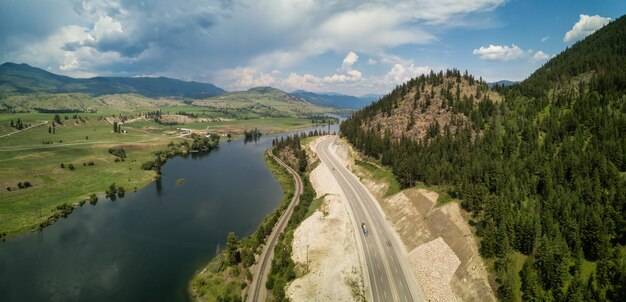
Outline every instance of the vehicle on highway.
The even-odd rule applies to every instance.
[[[368,237],[366,236],[368,236],[368,229],[365,223],[363,221],[361,225],[364,236]]]

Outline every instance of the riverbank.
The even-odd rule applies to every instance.
[[[227,242],[228,247],[209,262],[207,266],[195,274],[189,285],[189,293],[195,301],[213,301],[227,299],[238,301],[242,299],[250,299],[247,295],[250,291],[253,272],[257,274],[256,278],[262,277],[262,270],[255,267],[261,263],[262,247],[269,240],[267,236],[272,230],[289,205],[295,191],[293,178],[286,168],[281,165],[266,153],[265,162],[286,193],[279,208],[269,215],[253,234],[235,243],[230,240],[235,235],[229,235]],[[284,301],[286,297],[286,290],[288,285],[295,277],[303,272],[303,267],[297,266],[291,258],[292,254],[292,245],[295,230],[309,214],[314,212],[316,208],[320,206],[321,201],[314,202],[315,192],[309,180],[308,166],[319,162],[312,158],[301,162],[303,151],[296,136],[291,136],[284,139],[274,141],[274,154],[292,168],[300,170],[301,188],[302,192],[287,221],[284,231],[280,233],[274,246],[271,268],[266,281],[263,285],[268,291],[261,290],[259,299],[269,301]],[[241,255],[239,260],[232,258],[234,254]]]
[[[34,129],[2,139],[0,179],[0,231],[13,236],[35,229],[50,222],[49,218],[68,211],[62,210],[89,199],[90,194],[103,195],[112,183],[124,187],[126,192],[136,191],[151,182],[156,176],[155,172],[140,169],[143,162],[154,160],[154,153],[168,148],[168,144],[181,142],[179,138],[165,138],[129,128],[126,133],[113,133],[111,125],[104,121],[92,120],[85,120],[85,122],[66,122],[66,126],[57,126],[54,134],[50,134],[47,129]],[[111,153],[108,149],[123,149],[124,153]],[[23,186],[27,181],[30,186]]]
[[[5,273],[0,275],[0,300],[40,301],[44,300],[127,301],[146,300],[189,301],[188,286],[193,274],[213,258],[217,248],[224,249],[228,232],[232,231],[240,237],[252,234],[266,216],[277,208],[283,196],[283,190],[266,167],[263,154],[271,144],[271,137],[265,137],[256,142],[245,144],[242,140],[220,144],[219,148],[209,153],[199,153],[171,158],[162,168],[162,177],[144,188],[115,201],[100,200],[96,206],[86,205],[77,209],[65,219],[61,219],[41,232],[31,233],[9,239],[0,246],[0,265]],[[182,185],[175,182],[180,178],[186,179]]]
[[[229,259],[229,251],[225,249],[221,251],[201,270],[194,275],[189,285],[189,293],[194,301],[217,301],[221,299],[231,299],[238,302],[245,296],[252,280],[252,273],[261,251],[262,246],[274,226],[287,207],[294,194],[295,187],[291,176],[287,170],[276,162],[273,158],[266,153],[264,160],[267,166],[284,191],[284,195],[279,207],[266,217],[255,232],[244,238],[236,244],[242,259],[241,263],[232,263]]]
[[[102,201],[106,190],[113,184],[123,187],[126,192],[138,191],[159,177],[157,171],[143,165],[149,162],[155,163],[156,154],[164,154],[162,164],[168,157],[185,153],[185,150],[175,151],[187,139],[176,135],[175,126],[160,125],[151,120],[139,119],[122,127],[124,133],[114,133],[109,121],[96,114],[80,114],[75,118],[64,120],[52,130],[47,127],[39,127],[1,138],[0,156],[0,233],[4,239],[38,229],[66,216],[76,207],[85,204],[93,193]],[[184,126],[193,129],[210,129],[219,133],[232,133],[237,139],[245,129],[257,127],[266,133],[309,127],[311,122],[307,119],[285,118],[260,118],[256,119],[203,123],[194,123]],[[25,122],[35,122],[39,120],[53,120],[53,114],[32,113],[22,116]],[[120,158],[107,151],[112,148],[124,148],[126,158]],[[22,115],[2,114],[0,121],[8,123]]]

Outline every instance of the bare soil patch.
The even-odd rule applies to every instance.
[[[361,268],[356,243],[355,230],[351,222],[346,202],[342,197],[339,185],[334,180],[331,172],[325,165],[321,164],[311,172],[310,178],[318,197],[325,195],[325,201],[318,211],[301,223],[294,234],[292,258],[297,264],[299,277],[290,284],[287,290],[288,297],[293,301],[359,301],[364,294]]]
[[[325,201],[316,212],[300,224],[294,234],[292,258],[296,264],[299,277],[291,283],[287,289],[287,296],[293,301],[361,301],[365,294],[362,271],[357,248],[356,238],[348,210],[348,205],[342,194],[339,184],[335,181],[329,168],[321,164],[311,171],[310,179],[318,198],[325,195]],[[317,140],[308,145],[312,150]]]

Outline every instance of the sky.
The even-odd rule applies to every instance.
[[[108,76],[164,76],[210,83],[231,91],[260,86],[270,86],[289,91],[301,89],[317,92],[334,92],[354,95],[385,94],[395,86],[421,74],[448,68],[465,70],[487,81],[523,80],[549,59],[626,12],[625,0],[553,0],[549,1],[523,0],[205,0],[0,0],[0,62],[26,63],[56,73],[77,77]]]

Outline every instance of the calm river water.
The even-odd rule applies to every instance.
[[[227,233],[233,231],[242,238],[255,230],[265,216],[277,207],[282,198],[283,191],[264,164],[263,153],[270,145],[273,136],[264,136],[258,142],[245,144],[242,140],[221,143],[220,148],[207,154],[170,159],[162,169],[162,180],[150,184],[136,193],[127,193],[126,197],[113,202],[101,199],[95,207],[88,203],[74,211],[68,218],[60,220],[40,233],[27,234],[0,244],[0,301],[188,301],[187,285],[192,275],[213,257],[218,246],[224,247]],[[178,177],[186,181],[180,185],[176,184]]]

